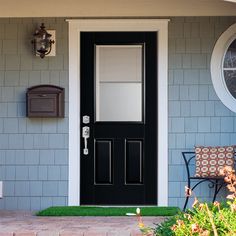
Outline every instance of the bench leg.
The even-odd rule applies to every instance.
[[[223,186],[224,186],[224,182],[221,182],[221,180],[219,181],[220,180],[216,180],[215,184],[214,195],[212,203],[213,202],[214,204],[217,195]]]
[[[188,205],[189,196],[186,196],[185,205],[184,203],[183,211],[187,210],[186,209],[187,203]]]
[[[215,183],[214,194],[212,203],[213,202],[214,204],[218,191],[217,186],[218,188],[218,180],[216,180]]]
[[[185,190],[186,192],[185,191],[186,196],[185,203],[183,209],[183,211],[185,211],[188,203],[189,198],[191,194],[191,192],[189,192],[189,190],[192,191],[191,187],[190,178],[188,178],[188,181],[187,190]]]

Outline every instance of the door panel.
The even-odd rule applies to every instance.
[[[157,67],[157,33],[151,32],[87,32],[81,34],[81,129],[82,134],[84,125],[90,128],[89,139],[81,138],[81,148],[87,143],[88,151],[81,150],[81,204],[114,204],[118,205],[157,204],[157,198],[157,120],[157,83],[156,79]],[[89,124],[83,124],[83,118],[87,114],[90,118]]]
[[[142,184],[143,182],[143,141],[141,140],[126,140],[125,161],[125,166],[126,176],[125,183],[128,184]]]
[[[112,140],[95,140],[95,156],[94,154],[95,160],[95,172],[94,177],[95,175],[95,179],[94,183],[97,184],[112,184],[113,169],[112,168],[113,164],[112,145]]]

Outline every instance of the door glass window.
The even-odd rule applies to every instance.
[[[96,45],[96,71],[96,76],[95,74],[96,82],[96,121],[143,121],[143,45]]]

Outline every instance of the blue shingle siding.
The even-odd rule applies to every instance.
[[[0,178],[3,182],[3,188],[4,198],[0,200],[0,209],[15,209],[36,210],[55,205],[63,205],[67,204],[68,172],[68,67],[68,26],[64,19],[48,18],[43,19],[39,18],[15,18],[8,19],[0,19]],[[66,92],[66,117],[62,119],[32,118],[26,118],[26,107],[25,94],[28,87],[41,84],[52,84],[64,87]],[[58,48],[56,57],[49,57],[42,59],[33,55],[32,50],[31,39],[36,26],[42,22],[44,22],[47,28],[56,29],[57,41]]]
[[[63,18],[16,18],[0,19],[0,179],[4,181],[4,197],[0,202],[0,209],[27,209],[36,210],[55,205],[66,205],[68,201],[68,57],[68,26]],[[169,69],[168,73],[169,111],[169,140],[168,144],[169,150],[169,205],[183,206],[184,198],[184,187],[186,183],[186,175],[181,154],[185,150],[191,150],[196,145],[218,145],[235,144],[236,136],[236,115],[226,108],[219,100],[212,85],[210,73],[210,59],[213,47],[220,34],[236,21],[236,17],[173,17],[169,24]],[[65,118],[59,119],[25,118],[25,93],[27,88],[39,84],[54,84],[65,88]],[[30,41],[36,25],[43,21],[48,28],[56,29],[57,48],[56,57],[47,57],[43,60],[33,55]],[[204,185],[195,192],[209,199],[211,191]]]
[[[182,159],[180,153],[183,151],[193,150],[194,145],[223,145],[236,144],[235,128],[236,120],[236,115],[224,106],[215,93],[212,83],[210,73],[210,58],[215,43],[219,36],[223,32],[232,24],[236,22],[236,17],[185,17],[180,23],[178,17],[171,19],[169,30],[169,46],[171,46],[169,53],[169,75],[172,74],[173,78],[169,77],[169,130],[169,204],[183,207],[184,199],[184,187],[186,184],[186,176],[184,166],[182,162],[177,159]],[[203,185],[196,190],[196,194],[209,200],[212,192],[207,185]]]

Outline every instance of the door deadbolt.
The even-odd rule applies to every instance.
[[[90,122],[90,117],[86,115],[84,117],[83,115],[82,121],[83,119],[83,124],[89,124]]]

